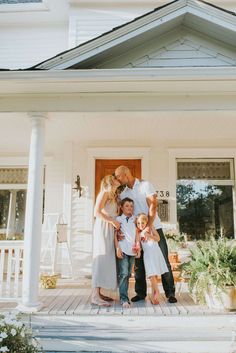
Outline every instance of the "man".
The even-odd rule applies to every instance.
[[[169,272],[162,275],[162,283],[165,294],[168,299],[169,303],[176,303],[174,280],[168,257],[168,248],[160,220],[157,214],[157,194],[153,186],[150,182],[138,179],[134,177],[128,167],[124,166],[119,166],[115,171],[115,177],[122,185],[126,185],[125,189],[121,192],[120,196],[121,200],[127,197],[134,201],[134,214],[145,213],[148,215],[149,219],[147,229],[150,232],[152,226],[154,226],[160,236],[160,240],[159,245],[165,259]],[[131,299],[132,302],[136,302],[145,299],[147,292],[145,269],[144,267],[143,256],[138,259],[135,259],[135,286],[136,296]]]

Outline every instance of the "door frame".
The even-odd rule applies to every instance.
[[[98,159],[141,159],[141,171],[143,179],[149,179],[149,167],[150,151],[150,147],[141,148],[137,147],[120,147],[122,148],[116,147],[101,147],[97,148],[87,148],[87,158],[88,162],[87,177],[87,183],[89,192],[89,196],[94,202],[95,188],[95,160]]]

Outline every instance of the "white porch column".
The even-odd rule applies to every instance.
[[[40,257],[41,241],[42,219],[43,187],[44,152],[45,119],[46,115],[43,113],[30,113],[31,121],[32,125],[29,160],[28,183],[26,206],[25,226],[24,245],[24,258],[23,283],[22,304],[18,308],[24,311],[36,311],[40,306],[38,299],[39,277]]]

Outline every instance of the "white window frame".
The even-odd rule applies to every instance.
[[[232,176],[235,178],[229,181],[224,181],[228,184],[224,184],[222,180],[218,182],[221,184],[217,184],[218,181],[214,180],[211,180],[215,185],[232,185],[233,196],[233,208],[234,234],[236,239],[236,209],[235,205],[236,199],[235,195],[236,193],[235,187],[236,167],[236,149],[225,148],[207,149],[198,149],[200,148],[193,149],[168,149],[169,157],[169,175],[170,197],[169,199],[170,203],[170,223],[177,225],[177,211],[176,188],[176,184],[178,180],[177,175],[177,160],[183,159],[186,161],[187,159],[192,160],[196,160],[202,161],[203,159],[208,160],[221,160],[233,160],[231,168]]]
[[[22,12],[47,11],[49,10],[48,1],[49,0],[44,0],[40,3],[27,3],[9,4],[0,4],[0,13],[5,12]]]
[[[0,168],[25,168],[29,169],[29,161],[28,157],[0,157]],[[0,189],[3,190],[19,189],[19,190],[23,189],[27,190],[28,188],[28,184],[0,184]],[[46,157],[44,160],[44,167],[46,171],[47,167],[47,166],[51,159],[51,157]],[[44,188],[45,190],[46,188],[46,181],[45,179]],[[7,229],[2,228],[2,231],[6,231],[7,233]],[[45,174],[45,178],[46,180],[46,176]]]

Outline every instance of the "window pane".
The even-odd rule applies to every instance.
[[[222,162],[220,161],[203,161],[205,162],[200,161],[196,161],[188,162],[190,161],[183,162],[185,161],[179,161],[177,165],[178,173],[178,179],[182,180],[185,179],[192,179],[223,180],[231,180],[231,171],[230,167],[231,165],[229,161]]]
[[[7,227],[8,217],[9,209],[10,195],[10,191],[8,190],[0,190],[0,229],[6,229]]]
[[[211,235],[215,236],[224,235],[230,238],[234,238],[233,210],[232,186],[219,186],[213,185],[206,181],[197,180],[193,181],[182,180],[177,182],[177,217],[179,224],[180,232],[186,233],[190,236],[190,240],[197,239],[205,239]]]
[[[0,168],[0,184],[27,184],[28,173],[28,169],[26,168]]]
[[[26,190],[20,190],[17,192],[16,199],[16,213],[15,220],[16,218],[15,229],[15,234],[18,235],[23,235],[24,233],[24,228],[25,214],[26,198],[26,194],[27,194]]]

